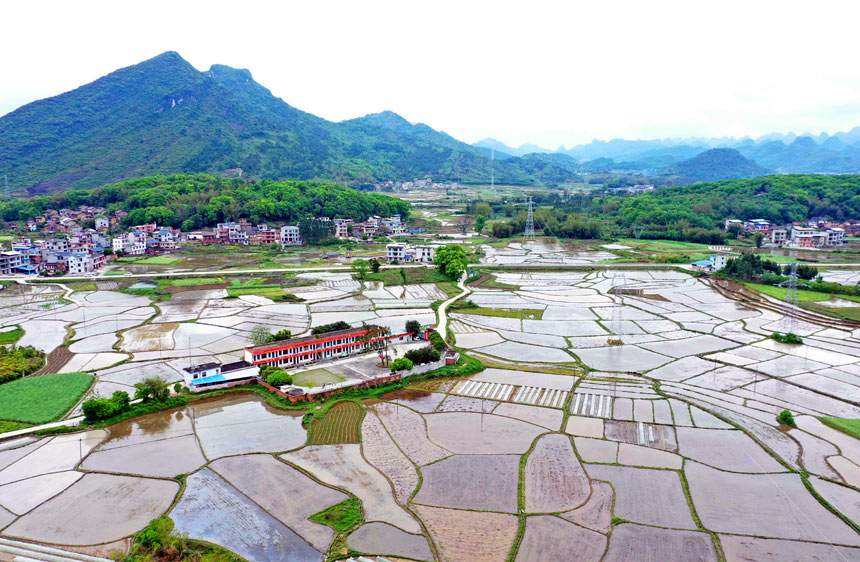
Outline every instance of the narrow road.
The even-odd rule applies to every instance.
[[[437,311],[439,321],[438,322],[436,330],[444,339],[447,339],[447,325],[448,321],[447,314],[447,309],[450,304],[458,300],[471,293],[471,289],[465,286],[466,273],[464,272],[458,283],[458,287],[463,291],[459,294],[454,296],[443,302],[439,307]]]

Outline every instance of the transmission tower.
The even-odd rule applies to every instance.
[[[642,233],[644,229],[644,225],[638,225],[633,227],[633,232],[636,240],[638,241],[641,239]]]
[[[611,291],[613,295],[614,305],[612,309],[612,317],[610,325],[610,336],[607,341],[611,345],[619,345],[623,343],[621,333],[623,331],[622,324],[622,317],[623,295],[626,284],[625,274],[623,270],[614,270],[612,280],[612,287]]]
[[[491,148],[491,190],[495,191],[494,190],[494,159],[495,161],[494,154],[494,149]]]
[[[780,323],[780,331],[784,334],[797,334],[797,322],[798,300],[797,289],[798,285],[797,280],[797,262],[790,264],[789,280],[780,284],[786,289],[784,313]]]
[[[527,196],[527,201],[528,205],[527,216],[524,235],[525,240],[535,240],[534,225],[534,218],[533,201],[531,196]]]

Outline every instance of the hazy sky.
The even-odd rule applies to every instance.
[[[389,109],[472,143],[490,135],[512,146],[531,141],[552,148],[600,139],[681,136],[759,135],[770,131],[833,132],[860,125],[860,66],[856,58],[860,1],[659,1],[459,1],[237,2],[125,1],[117,2],[4,0],[0,5],[0,115],[34,100],[67,91],[117,69],[174,49],[201,71],[215,62],[251,70],[256,80],[295,107],[334,121]]]

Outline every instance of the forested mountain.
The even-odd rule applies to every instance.
[[[700,181],[711,181],[742,178],[750,178],[767,174],[768,170],[755,162],[746,158],[737,150],[725,148],[711,149],[671,166],[665,171],[670,174],[675,174],[687,179],[691,182]]]
[[[309,216],[363,220],[372,215],[389,216],[396,213],[408,218],[409,204],[397,198],[373,192],[367,193],[323,181],[250,181],[222,178],[204,174],[174,174],[166,176],[150,176],[86,190],[75,189],[27,198],[0,198],[0,218],[6,221],[27,220],[49,209],[75,208],[83,204],[107,207],[108,211],[124,210],[130,213],[126,220],[130,225],[154,222],[187,230],[213,226],[217,223],[245,218],[255,223],[270,221],[281,222],[296,221]]]
[[[24,106],[0,118],[0,172],[8,175],[10,187],[40,193],[69,188],[90,187],[150,174],[185,172],[219,173],[232,168],[242,168],[246,175],[257,178],[290,179],[329,178],[353,185],[388,179],[396,180],[428,175],[440,180],[485,181],[490,177],[491,160],[475,148],[425,125],[413,125],[390,111],[334,124],[291,106],[254,81],[249,71],[216,65],[201,73],[176,53],[168,52],[136,65],[119,70],[72,91]],[[501,182],[531,184],[539,181],[517,162],[495,162],[495,178]],[[549,175],[566,177],[561,167]]]

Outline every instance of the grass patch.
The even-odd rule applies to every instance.
[[[331,407],[323,417],[317,417],[311,427],[311,434],[309,440],[309,445],[316,445],[350,443],[360,443],[360,428],[364,412],[360,405],[351,401],[342,401]]]
[[[205,562],[243,562],[244,559],[217,545],[202,541],[190,539],[184,534],[173,534],[174,522],[167,516],[161,516],[151,521],[149,525],[136,535],[129,554],[125,555],[112,555],[111,559],[123,562],[150,562],[154,561],[165,562],[194,561]]]
[[[110,271],[105,271],[104,276],[121,276],[129,274],[127,271],[119,270],[108,270]]]
[[[651,240],[619,239],[617,243],[623,245],[630,246],[638,250],[650,252],[667,252],[690,251],[709,252],[709,246],[705,244],[687,242],[671,240]]]
[[[484,316],[512,318],[525,319],[541,319],[544,309],[517,309],[495,308],[473,307],[465,307],[467,308],[455,309],[451,312]]]
[[[781,300],[785,300],[787,291],[786,288],[776,286],[752,283],[743,283],[748,287],[760,292],[768,296]],[[833,295],[827,293],[798,289],[797,294],[798,302],[814,302],[830,300]],[[840,295],[841,299],[845,297]]]
[[[823,423],[850,435],[855,438],[860,439],[860,419],[856,418],[850,418],[828,417],[825,416],[820,418]]]
[[[0,332],[0,344],[13,344],[17,342],[24,334],[24,330],[17,326],[14,330],[4,332]]]
[[[134,265],[164,265],[162,266],[172,265],[182,260],[179,258],[167,255],[158,255],[156,256],[152,256],[136,261]]]
[[[31,425],[26,423],[11,421],[4,420],[0,420],[0,434],[30,427]]]
[[[311,521],[329,526],[336,530],[339,533],[345,533],[359,524],[363,519],[361,502],[357,497],[352,497],[342,502],[330,507],[309,517]]]
[[[311,388],[339,382],[346,380],[344,376],[333,373],[324,368],[316,368],[293,375],[293,384]]]
[[[94,379],[93,375],[85,373],[67,373],[63,374],[50,374],[37,377],[24,378],[0,385],[0,419],[35,424],[47,423],[58,419],[72,408],[90,387]]]
[[[860,307],[832,307],[810,303],[803,303],[801,308],[827,316],[857,321],[860,322]]]
[[[276,284],[261,284],[259,285],[236,285],[227,287],[228,297],[236,297],[244,295],[256,295],[266,297],[268,298],[283,297],[285,293],[282,287]]]

